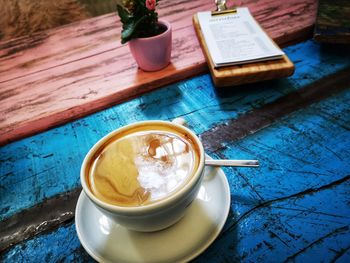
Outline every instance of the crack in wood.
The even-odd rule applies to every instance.
[[[348,181],[350,181],[350,175],[348,175],[338,180],[334,181],[331,182],[331,183],[321,186],[317,188],[309,188],[303,191],[287,196],[285,196],[278,198],[266,201],[259,204],[242,214],[232,225],[225,230],[225,232],[229,232],[230,231],[238,224],[244,219],[254,212],[255,211],[262,208],[269,207],[273,204],[288,200],[289,199],[297,198],[301,198],[307,195],[311,195],[321,191],[330,189],[342,184]]]
[[[115,50],[121,47],[112,47],[114,48],[107,49],[103,51],[98,52],[91,55],[89,55],[76,59],[66,62],[65,62],[52,66],[25,74],[11,78],[3,80],[0,80],[0,83],[3,83],[15,80],[26,77],[30,75],[31,75],[46,71],[54,68],[61,67],[68,65],[72,63],[83,61],[83,60],[88,59],[95,56],[98,56],[105,53],[114,51]],[[39,83],[43,81],[45,81],[46,80],[41,80]]]
[[[268,231],[270,235],[272,238],[276,238],[282,242],[286,247],[290,247],[286,241],[285,241],[278,235],[274,232],[270,230]]]
[[[330,262],[332,263],[337,262],[338,259],[340,258],[350,250],[350,246],[345,247],[347,248],[343,248],[338,251],[335,251],[336,255],[335,256]]]

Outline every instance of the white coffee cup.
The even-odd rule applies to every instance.
[[[196,134],[192,131],[182,125],[181,121],[177,120],[176,122],[156,121],[147,121],[137,122],[120,128],[111,132],[97,142],[90,150],[87,154],[82,164],[80,178],[83,189],[85,193],[95,206],[104,214],[109,218],[113,220],[117,223],[131,230],[146,232],[150,232],[164,229],[174,224],[184,216],[188,208],[195,199],[200,188],[204,174],[205,158],[205,154],[203,146]],[[199,152],[199,164],[197,169],[191,177],[178,191],[159,201],[142,206],[135,206],[131,207],[114,205],[105,202],[96,197],[92,192],[88,185],[86,174],[94,154],[111,138],[117,134],[135,128],[148,125],[165,125],[180,131],[185,134],[189,135]]]

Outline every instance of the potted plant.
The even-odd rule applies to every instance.
[[[123,44],[128,42],[131,52],[139,67],[145,71],[157,71],[167,66],[170,62],[172,39],[172,30],[171,25],[167,22],[162,20],[158,20],[158,14],[156,8],[159,0],[120,0],[117,5],[117,11],[122,24],[121,43]]]

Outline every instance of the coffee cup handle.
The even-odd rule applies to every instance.
[[[214,174],[216,174],[217,173],[211,171],[214,171],[219,168],[212,166],[208,166],[204,169],[208,172],[205,172],[204,180],[211,180]],[[173,123],[187,127],[188,127],[187,121],[184,119],[180,117],[176,118],[171,121]],[[212,158],[206,155],[205,154],[205,158],[208,159],[212,159]]]
[[[170,122],[187,127],[188,125],[187,126],[187,121],[184,119],[180,117],[174,119]]]

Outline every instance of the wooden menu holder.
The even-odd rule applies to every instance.
[[[271,60],[238,65],[215,68],[207,47],[204,37],[201,30],[197,14],[193,15],[193,25],[195,29],[197,36],[201,46],[208,65],[214,84],[218,87],[235,86],[243,84],[252,83],[267,80],[286,77],[292,75],[294,72],[294,65],[285,54],[281,59]]]

